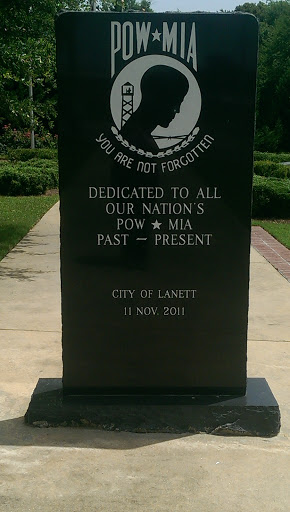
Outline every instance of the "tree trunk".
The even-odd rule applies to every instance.
[[[31,149],[35,149],[35,141],[34,124],[34,120],[33,101],[33,91],[32,78],[30,78],[29,85],[29,90],[30,110],[30,133]]]

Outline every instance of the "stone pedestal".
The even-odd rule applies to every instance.
[[[246,396],[240,397],[218,396],[95,396],[88,397],[80,396],[64,397],[61,379],[40,379],[33,394],[25,419],[28,424],[38,427],[61,426],[75,426],[94,427],[99,429],[108,430],[150,433],[154,432],[177,433],[206,433],[218,435],[253,436],[271,437],[277,435],[280,429],[280,414],[278,405],[265,379],[261,378],[248,379]]]

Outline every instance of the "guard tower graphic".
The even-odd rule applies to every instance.
[[[121,125],[121,129],[129,119],[133,113],[133,104],[134,90],[134,86],[130,83],[128,82],[123,85],[121,89],[122,101],[122,106]]]

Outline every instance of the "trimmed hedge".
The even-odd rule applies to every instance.
[[[45,193],[47,189],[58,188],[58,170],[56,162],[49,162],[49,164],[39,161],[31,160],[28,164],[24,162],[19,162],[16,164],[2,162],[0,166],[0,194],[8,196],[16,196],[20,195],[24,196],[33,195],[40,195]]]
[[[275,153],[271,153],[254,151],[254,160],[257,161],[270,161],[279,163],[280,162],[290,162],[290,153],[279,153],[281,154]]]
[[[57,159],[57,150],[44,148],[37,149],[8,149],[7,154],[9,160],[14,161],[26,161],[37,158],[38,159],[43,159],[48,160],[53,159]]]
[[[275,162],[269,161],[258,161],[254,162],[254,173],[257,175],[268,177],[275,177],[283,179],[284,178],[290,177],[290,167]]]
[[[252,218],[279,218],[290,219],[290,179],[281,179],[269,178],[262,176],[254,176],[253,185],[253,197]]]
[[[52,169],[57,169],[58,167],[58,162],[55,160],[43,160],[35,158],[31,159],[32,160],[21,162],[23,161],[11,162],[5,162],[6,165],[16,167],[19,169],[32,169],[30,168],[40,169],[44,171]],[[3,163],[2,161],[2,165],[3,167]],[[0,165],[1,167],[1,162]]]

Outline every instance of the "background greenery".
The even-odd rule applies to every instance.
[[[55,32],[54,25],[56,14],[64,9],[77,10],[89,10],[92,3],[88,0],[1,0],[0,7],[0,152],[6,152],[7,147],[29,147],[31,127],[36,131],[36,147],[57,147],[57,114],[56,110],[57,100],[56,77]],[[127,9],[150,11],[150,2],[146,0],[137,1],[133,0],[100,1],[96,2],[98,10],[108,10],[119,11]],[[29,83],[33,89],[33,99],[29,98]],[[33,106],[34,118],[32,123],[30,115]]]
[[[56,108],[57,100],[54,23],[56,14],[62,9],[89,10],[92,6],[90,0],[0,0],[0,156],[0,258],[10,250],[57,200],[58,195],[45,196],[46,191],[58,188],[57,137],[57,117]],[[290,162],[290,97],[290,0],[267,0],[257,4],[247,3],[237,6],[235,10],[254,14],[260,22],[260,41],[257,92],[257,108],[253,194],[253,215],[258,223],[290,248],[290,222],[276,219],[290,219],[290,166],[285,166],[280,162]],[[150,0],[116,0],[106,1],[100,0],[95,3],[98,10],[120,11],[129,9],[151,11]],[[32,127],[36,134],[36,150],[29,150]],[[29,85],[32,86],[33,98],[28,96]],[[33,123],[31,117],[32,108],[34,113]]]
[[[289,99],[290,81],[290,0],[276,1],[270,0],[256,4],[246,3],[236,7],[235,11],[250,12],[258,18],[260,27],[258,70],[255,149],[262,151],[290,151],[290,103]]]
[[[57,12],[62,9],[89,10],[91,5],[90,0],[1,0],[0,13],[0,151],[6,152],[7,147],[29,147],[31,125],[30,112],[32,104],[34,112],[34,126],[36,133],[36,147],[57,147],[57,125],[56,106],[57,100],[54,21]],[[235,10],[253,13],[260,21],[260,40],[257,93],[257,125],[255,145],[256,150],[274,152],[290,151],[290,104],[289,100],[290,80],[290,0],[273,1],[268,0],[257,4],[247,3],[237,6]],[[150,0],[116,0],[106,1],[100,0],[95,3],[98,10],[122,11],[128,9],[150,11]],[[28,96],[28,88],[30,82],[33,87],[33,101]]]
[[[0,259],[14,246],[58,199],[57,191],[58,183],[58,172],[57,151],[53,149],[9,149],[6,155],[0,159]],[[290,211],[290,187],[289,168],[278,163],[285,158],[285,154],[280,155],[276,154],[272,155],[260,153],[256,156],[261,159],[255,162],[255,169],[260,175],[254,175],[253,190],[253,215],[256,219],[253,223],[262,226],[285,245],[290,248],[290,221],[277,221],[277,219],[288,219]],[[49,189],[51,195],[45,197],[44,193]],[[266,221],[267,218],[276,220],[272,221]]]

